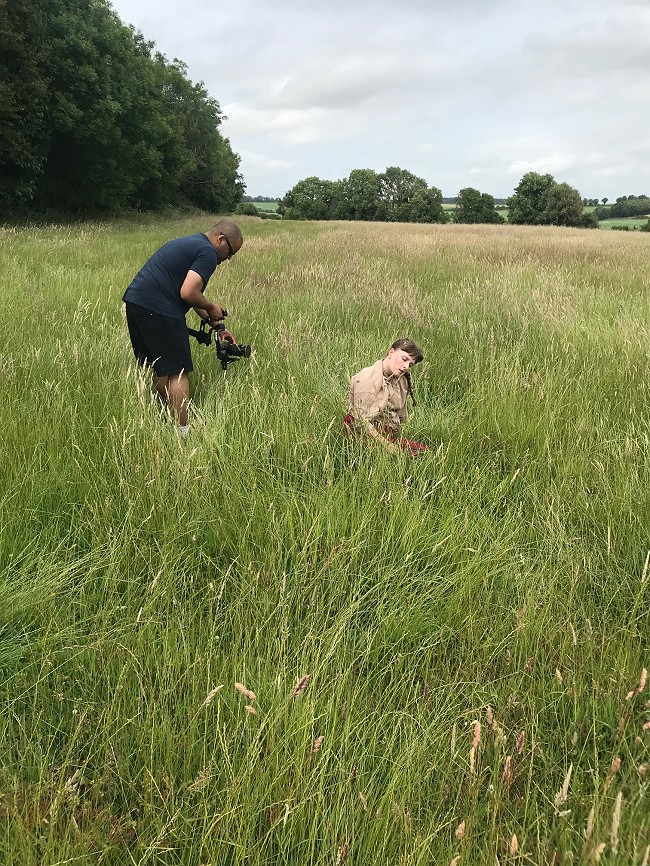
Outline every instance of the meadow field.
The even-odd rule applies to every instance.
[[[240,255],[218,270],[205,293],[230,309],[229,326],[254,354],[222,371],[211,348],[194,344],[192,431],[182,442],[152,400],[149,381],[132,363],[121,299],[124,288],[151,252],[168,239],[208,228],[212,220],[147,221],[0,229],[0,264],[5,302],[0,359],[4,382],[0,548],[0,863],[24,866],[248,866],[338,864],[361,866],[650,864],[650,613],[650,235],[551,228],[275,222],[240,218],[246,241]],[[432,447],[417,461],[345,440],[341,426],[350,375],[379,358],[403,334],[419,342],[426,357],[413,373],[416,402],[406,433]]]

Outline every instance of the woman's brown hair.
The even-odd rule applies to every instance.
[[[392,349],[404,351],[414,359],[415,364],[419,363],[423,360],[424,356],[422,351],[414,341],[409,338],[404,337],[397,340],[391,346]],[[413,391],[410,374],[407,370],[404,374],[407,384],[409,394],[415,407],[416,403]]]

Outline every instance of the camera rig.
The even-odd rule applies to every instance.
[[[217,357],[224,372],[229,364],[242,358],[249,358],[251,353],[251,346],[247,344],[239,344],[223,338],[222,335],[226,328],[222,321],[214,325],[209,324],[208,320],[204,318],[198,330],[188,327],[188,333],[201,343],[209,346],[212,342],[213,333]],[[228,310],[222,309],[224,319],[228,314]]]

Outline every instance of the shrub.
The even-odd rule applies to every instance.
[[[254,204],[249,202],[242,202],[237,205],[235,211],[235,215],[259,216],[258,211]]]

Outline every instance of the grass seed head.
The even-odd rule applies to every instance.
[[[523,752],[525,741],[525,732],[526,731],[522,730],[519,735],[516,742],[516,748],[517,754],[521,755]]]
[[[622,807],[622,792],[619,791],[616,798],[612,819],[612,823],[610,833],[610,843],[612,851],[615,855],[618,851],[618,832],[620,824],[621,811]]]
[[[593,863],[599,862],[601,857],[605,850],[606,846],[606,842],[602,842],[594,848],[591,855],[591,859]]]
[[[455,836],[459,841],[464,837],[466,824],[465,820],[460,822],[455,831]]]
[[[561,807],[566,802],[568,795],[568,791],[573,768],[573,765],[571,764],[566,774],[562,787],[559,792],[555,795],[554,802],[556,813],[559,813]]]
[[[256,694],[250,690],[245,687],[242,683],[236,682],[234,688],[250,700],[255,701],[257,700]]]
[[[223,685],[218,685],[210,691],[201,706],[202,709],[209,706],[218,692],[223,688]]]
[[[297,698],[304,690],[308,684],[310,679],[310,675],[304,675],[298,682],[294,688],[292,694],[292,698]]]

